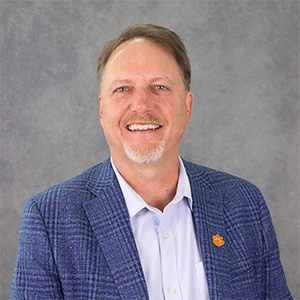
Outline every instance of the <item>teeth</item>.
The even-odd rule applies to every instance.
[[[159,125],[149,124],[133,124],[128,126],[128,129],[132,131],[139,130],[154,130],[160,127]]]

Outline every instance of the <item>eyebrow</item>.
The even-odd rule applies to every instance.
[[[160,81],[161,80],[169,82],[170,84],[174,84],[174,81],[170,78],[167,76],[163,77],[155,77],[150,80],[150,82]]]
[[[127,84],[131,82],[133,80],[125,79],[115,79],[117,80],[113,80],[109,86],[111,90],[114,86],[121,84]]]
[[[109,86],[111,88],[112,88],[116,85],[129,84],[133,82],[133,80],[129,79],[114,79]],[[163,77],[155,77],[150,79],[150,83],[152,83],[158,81],[165,81],[171,84],[174,84],[174,81],[170,78],[167,76]]]

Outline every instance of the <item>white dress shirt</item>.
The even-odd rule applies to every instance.
[[[204,300],[209,299],[206,278],[199,248],[195,233],[192,216],[192,201],[190,184],[182,161],[180,157],[180,168],[179,177],[176,194],[174,198],[165,208],[163,212],[156,208],[149,206],[128,184],[120,174],[112,162],[113,167],[122,190],[130,215],[131,223],[143,270],[149,294],[151,300],[166,300],[170,299],[191,300],[197,299]]]

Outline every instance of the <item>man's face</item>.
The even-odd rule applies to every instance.
[[[142,39],[134,39],[121,44],[112,54],[105,68],[100,87],[99,103],[100,111],[100,121],[110,148],[112,158],[117,157],[123,161],[129,158],[137,163],[148,163],[156,161],[163,157],[178,156],[180,143],[190,118],[193,100],[193,94],[185,90],[183,81],[174,58],[169,52],[160,46],[148,40]]]

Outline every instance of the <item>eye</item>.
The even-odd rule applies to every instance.
[[[158,90],[164,90],[167,88],[163,85],[157,85],[155,88]]]
[[[126,87],[120,87],[115,90],[118,92],[124,92],[128,90],[128,88]]]

